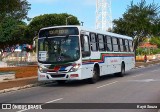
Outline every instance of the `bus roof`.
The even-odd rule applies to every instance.
[[[126,39],[133,40],[133,38],[129,36],[118,34],[109,32],[105,31],[107,32],[98,30],[86,28],[82,26],[76,25],[66,25],[64,26],[59,26],[47,27],[39,29],[42,30],[53,28],[64,27],[76,27],[80,30],[86,31],[87,32],[91,32],[100,34],[107,35],[115,37],[123,38]]]

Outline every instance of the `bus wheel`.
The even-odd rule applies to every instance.
[[[56,82],[59,84],[65,84],[66,80],[57,80]]]
[[[125,75],[125,64],[123,62],[121,65],[121,72],[117,73],[115,73],[115,76],[122,77]]]
[[[89,83],[93,84],[97,82],[99,79],[99,71],[97,67],[94,67],[93,72],[93,74],[92,78],[89,79]]]

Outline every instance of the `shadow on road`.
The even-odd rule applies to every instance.
[[[55,81],[52,82],[46,85],[42,85],[42,87],[78,87],[87,85],[91,85],[88,81],[87,79],[83,80],[79,80],[67,81],[63,84],[59,84]],[[94,84],[100,83],[105,81],[106,82],[112,80],[110,79],[114,79],[123,78],[123,77],[117,77],[113,74],[108,74],[110,75],[101,76],[98,82]],[[130,73],[127,73],[124,77],[130,75]]]

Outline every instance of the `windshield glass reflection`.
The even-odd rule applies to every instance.
[[[38,51],[38,60],[43,63],[56,63],[69,62],[78,60],[80,56],[79,49],[79,43],[78,36],[70,36],[66,37],[61,37],[45,38],[40,38],[38,41],[39,48]]]

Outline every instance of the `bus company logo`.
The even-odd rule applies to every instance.
[[[110,61],[112,62],[110,63],[114,63],[119,61],[115,59]]]
[[[61,57],[57,57],[59,58],[56,60],[61,61]]]
[[[60,55],[57,59],[57,61],[63,61],[63,57],[61,56]]]
[[[2,109],[11,109],[12,105],[11,107],[11,104],[2,104]]]

